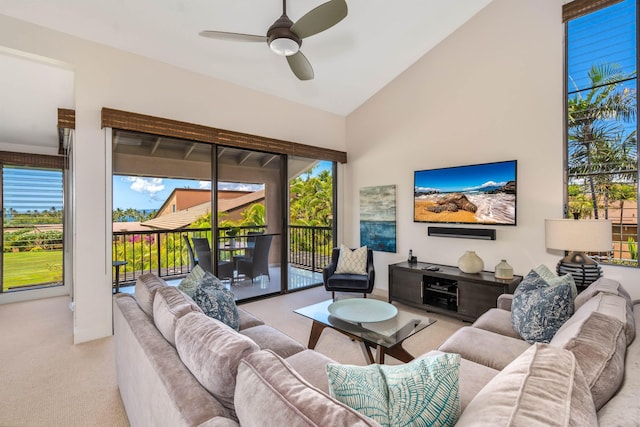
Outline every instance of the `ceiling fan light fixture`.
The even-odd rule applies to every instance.
[[[300,45],[294,40],[284,37],[279,38],[275,38],[270,41],[269,45],[272,51],[277,54],[281,56],[290,56],[295,54],[299,51]]]

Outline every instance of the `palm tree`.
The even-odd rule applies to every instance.
[[[635,166],[637,157],[635,130],[625,136],[625,130],[621,123],[634,121],[636,114],[636,91],[621,87],[621,81],[634,77],[636,73],[624,74],[618,64],[601,64],[592,66],[588,74],[592,87],[584,94],[576,88],[575,95],[568,99],[568,125],[569,175],[582,179],[590,195],[595,217],[599,219],[597,190],[604,191],[606,211],[609,186],[617,181],[637,174]]]

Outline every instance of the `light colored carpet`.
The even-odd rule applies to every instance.
[[[59,297],[0,306],[0,426],[22,427],[59,426],[129,426],[116,383],[113,341],[110,337],[78,345],[72,344],[72,313],[68,310],[69,297]],[[294,309],[329,299],[330,295],[321,287],[241,305],[245,309],[304,344],[308,341],[312,321],[294,313]],[[464,323],[443,316],[429,315],[439,321],[405,341],[405,348],[415,356],[436,348]],[[315,349],[341,363],[364,365],[365,360],[358,344],[340,333],[326,328]],[[399,363],[388,356],[387,363]],[[425,312],[416,310],[421,315]]]
[[[72,343],[72,313],[68,308],[70,297],[57,297],[40,300],[0,305],[0,329],[2,333],[0,343],[0,426],[129,426],[116,383],[113,341],[111,337],[77,345]]]

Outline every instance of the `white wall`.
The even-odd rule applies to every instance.
[[[186,71],[178,68],[89,42],[0,15],[0,45],[72,64],[76,76],[75,87],[76,126],[74,159],[75,175],[74,285],[75,289],[74,342],[83,342],[111,334],[111,262],[107,258],[108,234],[105,230],[111,206],[109,157],[111,149],[105,141],[105,131],[100,128],[100,110],[107,107],[265,136],[345,151],[345,121],[343,117],[316,110]]]
[[[387,264],[405,260],[410,248],[420,261],[455,265],[465,250],[475,250],[485,262],[485,269],[490,270],[504,257],[519,275],[542,263],[554,268],[562,253],[545,249],[544,218],[562,218],[563,98],[563,26],[561,22],[561,1],[495,0],[467,23],[348,117],[347,130],[349,162],[343,182],[347,183],[344,199],[357,201],[360,187],[397,184],[397,254],[376,252],[376,289],[388,290]],[[412,223],[413,172],[417,170],[507,160],[518,159],[518,199],[516,227],[497,227],[497,241],[428,237],[426,224]],[[619,280],[640,299],[639,270],[622,267],[605,267],[605,275]],[[358,203],[345,205],[344,229],[346,242],[354,246],[359,243]]]

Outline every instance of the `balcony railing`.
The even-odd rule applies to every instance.
[[[121,285],[133,282],[141,275],[147,273],[152,273],[160,277],[168,278],[185,276],[190,270],[190,259],[184,237],[207,237],[211,242],[211,230],[207,228],[197,229],[138,231],[125,231],[113,232],[112,252],[114,261],[127,261],[119,270],[119,281]],[[289,264],[298,268],[319,272],[330,260],[332,244],[332,232],[331,227],[320,227],[290,226],[290,241]],[[239,235],[232,237],[227,235],[228,228],[219,228],[219,241],[223,244],[233,239],[241,246],[245,243],[249,232],[257,232],[264,231],[265,227],[239,227]],[[230,252],[222,251],[220,257],[229,256]],[[116,279],[114,270],[113,284]]]

